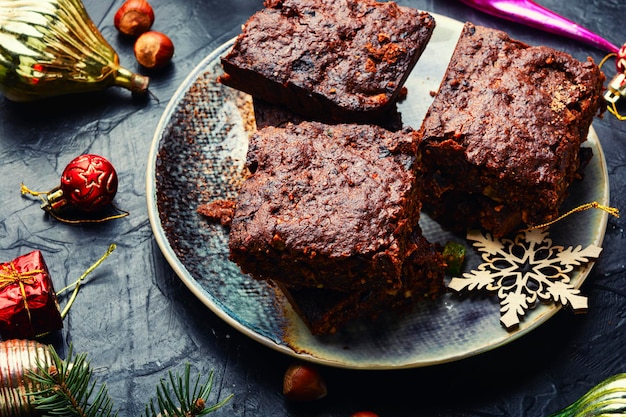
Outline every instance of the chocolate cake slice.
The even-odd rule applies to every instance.
[[[350,124],[327,125],[317,122],[304,122],[279,128],[267,126],[251,137],[246,164],[251,174],[244,182],[237,200],[229,238],[230,258],[255,279],[279,281],[289,286],[324,288],[347,292],[372,288],[382,288],[392,291],[402,288],[404,264],[416,249],[410,238],[418,226],[422,185],[417,154],[416,132],[409,129],[398,132],[391,132],[377,126]]]
[[[418,302],[437,298],[445,289],[442,285],[445,265],[441,255],[441,248],[437,245],[429,243],[421,234],[421,230],[416,229],[413,241],[415,248],[405,262],[401,288],[394,291],[383,289],[367,289],[350,292],[346,292],[321,288],[290,287],[279,283],[278,287],[285,295],[294,309],[314,335],[333,334],[348,323],[358,319],[375,320],[382,314],[396,314],[408,311]]]
[[[586,139],[593,117],[598,113],[604,76],[592,61],[582,62],[565,53],[543,46],[530,46],[512,39],[504,32],[466,23],[440,87],[420,129],[422,152],[425,172],[424,207],[439,222],[460,231],[470,227],[481,227],[499,237],[517,229],[550,221],[556,217],[580,166],[581,145]]]
[[[272,126],[279,127],[287,125],[289,123],[298,123],[308,119],[291,111],[281,105],[268,103],[256,97],[253,97],[253,107],[257,129],[267,126]],[[378,120],[373,119],[369,120],[367,124],[374,124],[391,131],[398,131],[402,129],[403,125],[401,114],[398,110],[395,103],[385,115]],[[332,121],[327,123],[333,123]]]
[[[290,110],[314,120],[329,122],[367,122],[381,119],[391,109],[409,74],[428,43],[435,26],[434,18],[428,13],[408,7],[401,7],[393,2],[377,2],[373,0],[266,0],[264,9],[256,13],[246,22],[231,51],[221,59],[225,74],[219,78],[222,83],[274,104],[281,104]]]

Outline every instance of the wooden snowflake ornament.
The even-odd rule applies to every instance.
[[[570,273],[577,267],[598,257],[603,248],[593,245],[584,248],[580,246],[573,247],[553,246],[552,241],[548,236],[547,228],[522,231],[512,239],[495,239],[478,231],[468,231],[467,239],[473,242],[473,246],[479,251],[484,262],[478,266],[476,270],[463,274],[463,278],[453,278],[447,287],[457,292],[479,290],[495,291],[500,299],[501,323],[509,330],[519,325],[520,319],[528,310],[535,307],[538,301],[545,303],[553,302],[568,305],[577,313],[587,310],[587,299],[570,282]]]

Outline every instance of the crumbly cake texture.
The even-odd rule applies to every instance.
[[[421,234],[421,230],[417,229],[411,242],[415,247],[405,265],[401,288],[394,291],[383,289],[366,289],[350,292],[313,288],[291,287],[278,282],[278,287],[286,297],[294,309],[314,335],[333,334],[350,322],[357,320],[375,320],[382,314],[401,314],[409,311],[417,302],[436,298],[445,290],[442,284],[445,267],[441,254],[441,248],[437,245],[429,243]]]
[[[233,200],[218,199],[201,205],[197,208],[197,212],[211,221],[215,223],[220,223],[221,225],[229,227],[234,215],[235,206],[236,202]]]
[[[391,290],[401,288],[404,263],[416,248],[409,240],[418,225],[421,202],[421,179],[415,131],[408,129],[395,133],[372,125],[345,124],[329,125],[316,122],[303,122],[279,128],[268,126],[255,133],[250,140],[246,164],[251,174],[243,184],[238,197],[229,237],[230,256],[245,272],[257,279],[271,279],[292,286],[314,287],[348,291],[370,288],[384,288]]]
[[[543,46],[533,47],[512,39],[504,32],[466,23],[438,92],[423,122],[420,131],[425,174],[424,208],[441,223],[458,230],[479,226],[499,237],[521,227],[540,224],[555,218],[580,165],[579,153],[594,116],[598,113],[604,76],[592,61],[582,62],[565,53]]]
[[[303,116],[297,114],[289,110],[281,105],[268,103],[256,97],[253,97],[253,106],[256,124],[258,129],[268,126],[272,126],[279,127],[287,125],[289,123],[298,123],[307,119]],[[373,119],[368,121],[368,124],[374,124],[394,132],[403,129],[403,124],[401,114],[398,110],[395,102],[391,109],[380,118],[376,120]],[[332,121],[327,122],[332,124]]]
[[[377,2],[373,0],[266,0],[264,9],[256,13],[246,22],[231,51],[221,59],[225,74],[219,78],[222,83],[274,104],[282,104],[291,110],[313,120],[347,122],[366,122],[384,117],[400,94],[403,84],[429,41],[435,26],[435,19],[426,12],[398,5],[393,2]]]

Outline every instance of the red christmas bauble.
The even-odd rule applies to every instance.
[[[117,174],[112,164],[106,159],[100,156],[93,154],[83,154],[70,162],[66,167],[62,175],[61,180],[60,188],[62,192],[62,197],[66,203],[79,209],[88,212],[96,211],[111,203],[117,191],[118,183]]]
[[[624,44],[618,51],[616,61],[616,65],[618,72],[622,73],[626,72],[626,44]]]

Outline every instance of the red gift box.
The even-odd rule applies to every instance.
[[[34,251],[8,262],[0,264],[0,335],[3,340],[14,339],[32,339],[42,334],[61,329],[63,325],[58,303],[51,279],[47,267],[40,251]]]

